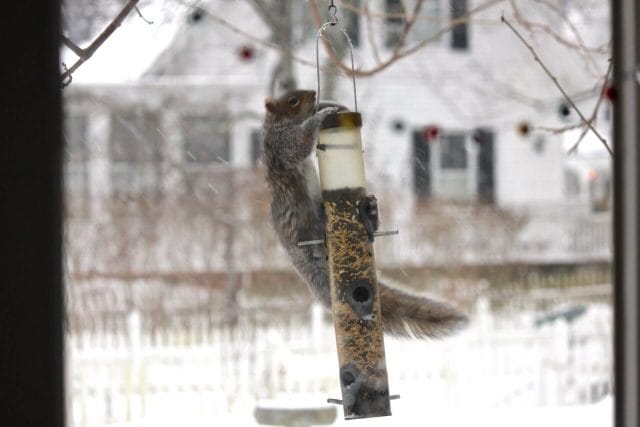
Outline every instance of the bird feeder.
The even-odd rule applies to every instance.
[[[330,114],[322,123],[319,132],[317,151],[323,205],[327,219],[325,244],[327,249],[330,280],[331,303],[336,337],[339,365],[339,377],[343,399],[328,400],[343,405],[345,419],[366,418],[391,415],[389,391],[385,357],[381,309],[373,252],[371,223],[367,224],[368,219],[366,205],[369,200],[366,193],[363,154],[361,135],[362,117],[358,114],[354,75],[353,80],[355,111],[343,111]],[[320,28],[316,42],[316,58],[318,63],[318,41],[324,30],[330,27],[342,30],[351,48],[351,60],[353,72],[353,54],[351,42],[345,30],[338,25],[333,4],[329,9],[332,20]],[[318,65],[318,99],[320,92],[320,77]]]

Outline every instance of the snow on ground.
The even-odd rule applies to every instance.
[[[591,405],[537,408],[533,407],[489,408],[469,407],[431,407],[417,396],[412,398],[403,398],[392,402],[393,416],[358,420],[343,420],[342,409],[338,406],[336,420],[332,425],[338,426],[347,425],[352,427],[365,426],[400,426],[467,427],[471,425],[498,427],[565,427],[569,426],[590,427],[613,427],[613,400],[610,395],[601,401]],[[239,426],[259,426],[253,416],[253,406],[248,401],[245,410],[223,417],[193,417],[177,411],[175,418],[149,418],[130,423],[109,424],[120,427],[159,427],[180,425],[193,427],[216,426],[234,427]],[[318,405],[323,407],[322,398],[318,396]]]

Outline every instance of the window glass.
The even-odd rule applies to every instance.
[[[112,195],[142,195],[147,191],[156,191],[159,187],[159,163],[161,152],[161,135],[158,131],[158,116],[152,112],[126,112],[118,111],[111,115],[110,126],[111,130],[109,144],[109,158],[112,166],[110,170]]]
[[[413,42],[421,42],[432,37],[438,33],[442,26],[443,20],[440,4],[442,0],[424,0],[415,22],[409,34],[408,39]],[[386,21],[386,29],[387,33],[386,42],[386,46],[394,46],[398,41],[404,27],[403,8],[403,3],[408,15],[416,8],[416,0],[404,0],[406,1],[387,0],[385,4],[387,16]]]
[[[467,151],[465,146],[466,142],[465,135],[460,133],[453,133],[451,134],[447,134],[442,137],[440,145],[440,164],[443,169],[465,169],[467,166]]]
[[[387,47],[392,47],[398,42],[404,25],[402,2],[401,0],[385,0],[386,26],[386,34],[385,43]]]
[[[265,100],[276,98],[293,81],[300,90],[316,90],[315,39],[318,15],[324,23],[329,2],[214,0],[201,1],[141,0],[104,43],[73,74],[73,81],[62,90],[65,107],[65,239],[67,408],[69,427],[172,425],[198,426],[343,425],[343,407],[325,404],[328,397],[342,400],[343,383],[331,310],[316,296],[327,295],[328,238],[320,188],[315,130],[314,105],[283,101],[265,127]],[[418,0],[335,1],[340,19],[358,48],[354,50],[366,193],[376,196],[377,210],[370,199],[351,204],[350,222],[372,232],[378,210],[378,231],[399,231],[362,239],[362,246],[370,243],[387,312],[400,318],[433,306],[426,295],[454,306],[469,318],[469,325],[456,332],[445,316],[425,330],[447,334],[435,340],[385,334],[385,359],[391,394],[401,393],[384,425],[519,425],[524,418],[537,424],[612,427],[611,190],[612,160],[592,130],[585,127],[575,109],[580,109],[603,139],[611,140],[609,3],[597,0],[563,0],[557,8],[547,1],[521,0],[516,2],[425,0],[412,30],[396,51],[404,27],[404,6],[411,12]],[[113,20],[125,1],[67,0],[64,35],[80,46],[89,46]],[[350,76],[320,44],[321,100],[353,107],[353,88]],[[567,100],[521,40],[499,19],[503,15],[532,47],[575,104],[567,115]],[[264,130],[272,128],[271,156],[283,158],[281,170],[262,162]],[[342,33],[330,27],[327,36],[347,69],[350,65]],[[61,60],[71,69],[78,59],[68,41],[61,46]],[[302,277],[310,271],[319,273],[321,291],[311,292]],[[411,293],[410,304],[389,302],[396,290]],[[345,140],[331,154],[342,155],[353,145]],[[430,319],[443,308],[442,304],[418,319]],[[353,301],[368,300],[360,285]],[[306,155],[303,163],[286,163]]]
[[[187,162],[202,163],[210,163],[214,162],[225,163],[230,160],[230,156],[227,123],[224,117],[216,116],[186,115],[182,117],[182,125],[184,145],[184,158]]]
[[[441,14],[440,2],[443,0],[424,0],[418,17],[410,34],[411,40],[415,42],[421,42],[434,36],[441,28],[443,24],[443,18]],[[404,2],[410,10],[413,9],[416,0],[412,0]]]

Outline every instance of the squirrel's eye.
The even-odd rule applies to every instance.
[[[299,98],[297,97],[292,97],[288,99],[288,104],[292,107],[296,107],[300,102]]]

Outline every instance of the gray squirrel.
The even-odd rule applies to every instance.
[[[302,90],[293,90],[276,99],[270,98],[265,100],[266,115],[263,127],[263,152],[266,169],[266,179],[272,195],[271,208],[271,217],[276,233],[299,274],[306,283],[314,297],[323,303],[326,307],[330,307],[329,271],[325,245],[298,246],[298,242],[322,238],[325,234],[325,217],[317,171],[311,162],[310,156],[316,144],[320,124],[329,114],[346,109],[338,104],[327,102],[320,102],[316,113],[316,91]],[[440,337],[453,333],[467,324],[468,320],[464,314],[450,304],[396,289],[378,281],[383,322],[383,331],[397,336]],[[373,216],[370,223],[377,227],[377,211],[373,197],[368,213]]]

